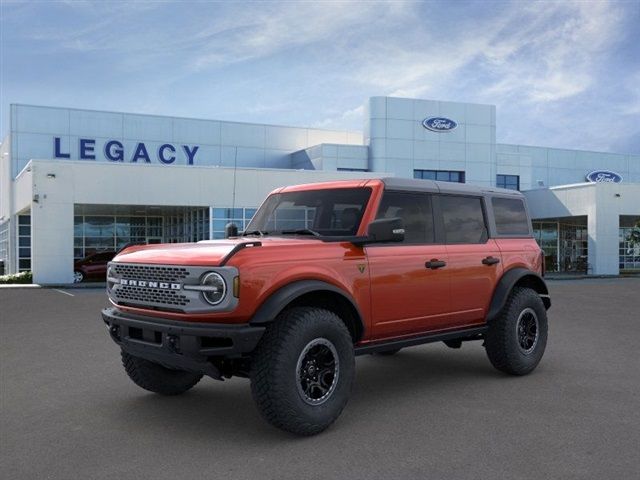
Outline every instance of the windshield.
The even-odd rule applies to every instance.
[[[352,236],[356,234],[371,193],[371,188],[341,188],[337,189],[325,189],[283,193],[271,195],[259,209],[245,231],[246,235],[259,234],[304,234],[324,236]]]

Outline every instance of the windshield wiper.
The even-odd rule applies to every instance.
[[[284,235],[289,234],[306,235],[321,236],[321,234],[320,233],[310,229],[306,228],[302,229],[290,230],[284,230],[280,232],[280,233]]]
[[[269,232],[258,230],[249,230],[251,231],[246,231],[242,233],[242,236],[251,236],[255,235],[260,236],[266,236]]]

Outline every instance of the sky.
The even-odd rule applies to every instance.
[[[640,154],[640,1],[539,1],[331,2],[93,2],[66,1],[14,2],[0,0],[0,72],[1,136],[7,134],[9,104],[19,103],[362,131],[364,102],[371,96],[394,96],[490,104],[497,105],[497,142]]]

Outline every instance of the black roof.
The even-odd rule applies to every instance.
[[[496,195],[494,194],[522,197],[523,195],[518,191],[511,190],[494,187],[484,187],[460,183],[428,180],[387,177],[381,179],[387,189],[397,190],[416,191],[438,193],[444,193],[474,195]]]

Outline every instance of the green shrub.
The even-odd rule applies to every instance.
[[[1,275],[0,278],[0,284],[31,284],[33,280],[32,272],[28,271],[29,272],[22,272],[17,274]]]

